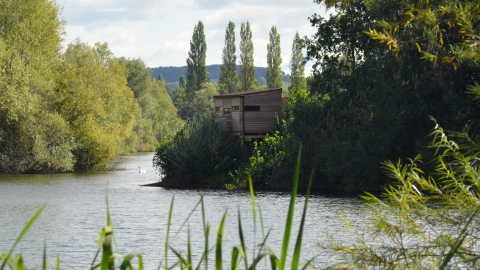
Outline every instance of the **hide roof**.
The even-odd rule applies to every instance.
[[[216,98],[231,97],[244,96],[249,95],[262,93],[274,91],[282,90],[282,88],[272,88],[274,89],[259,90],[255,90],[243,92],[238,92],[225,94],[213,96]]]

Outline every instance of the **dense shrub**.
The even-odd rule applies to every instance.
[[[164,177],[161,185],[173,187],[223,187],[226,182],[229,181],[228,172],[234,169],[241,158],[242,152],[239,138],[221,130],[212,115],[210,115],[185,125],[177,133],[172,140],[164,141],[158,149],[154,157],[154,166]]]

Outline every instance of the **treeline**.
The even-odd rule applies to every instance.
[[[232,177],[225,183],[232,187],[244,187],[248,176],[252,177],[256,188],[277,189],[290,189],[292,172],[299,147],[303,144],[301,185],[305,185],[309,172],[314,171],[313,188],[335,190],[381,190],[390,181],[380,168],[383,161],[414,158],[419,152],[427,161],[435,154],[427,146],[431,140],[428,136],[435,126],[432,117],[446,130],[460,130],[476,124],[480,116],[480,103],[465,90],[479,81],[479,58],[458,44],[476,44],[476,37],[458,29],[468,24],[458,17],[458,24],[450,23],[446,17],[433,27],[426,11],[424,21],[412,26],[407,26],[415,16],[405,11],[416,1],[373,1],[351,0],[332,3],[328,2],[335,11],[328,19],[314,13],[309,19],[317,31],[312,37],[296,38],[292,49],[291,76],[292,85],[283,115],[279,116],[272,135],[262,142],[253,142],[254,147],[248,161],[230,170]],[[255,89],[256,84],[253,77],[248,77],[248,64],[237,74],[234,70],[236,61],[234,37],[234,24],[230,23],[226,31],[219,87],[223,93]],[[249,63],[251,31],[248,22],[241,26],[240,63]],[[269,47],[269,65],[274,72],[277,32],[272,26]],[[448,17],[449,1],[437,1],[425,5]],[[313,71],[306,84],[301,70],[304,58],[314,61]],[[435,170],[431,162],[425,162],[421,168],[426,172]],[[184,90],[186,96],[193,92],[187,83]],[[276,74],[266,81],[275,82]],[[306,50],[307,56],[302,55],[302,48]]]
[[[64,21],[60,20],[59,7],[55,2],[44,0],[7,0],[0,3],[0,173],[58,172],[73,171],[91,171],[105,169],[109,161],[119,154],[137,151],[153,151],[163,139],[172,134],[182,123],[162,81],[156,81],[149,76],[151,72],[140,59],[114,58],[106,43],[98,43],[92,46],[77,40],[62,51],[61,43],[64,30]]]
[[[187,66],[175,67],[158,67],[152,68],[152,77],[155,78],[162,77],[166,83],[178,83],[181,76],[186,77],[187,71]],[[218,83],[220,77],[221,69],[221,65],[218,64],[214,65],[207,65],[207,71],[210,75],[210,80],[213,82]],[[266,84],[266,67],[255,67],[256,78],[259,82],[259,85],[262,86]],[[288,76],[282,70],[282,79],[285,84],[289,82]],[[236,68],[237,74],[240,69],[240,65],[237,64]]]
[[[270,138],[256,145],[254,153],[244,171],[251,174],[257,186],[284,189],[290,186],[291,172],[288,168],[293,168],[298,147],[303,144],[302,170],[305,174],[301,184],[305,185],[309,172],[315,171],[314,188],[341,190],[380,190],[390,181],[380,169],[382,161],[414,158],[419,153],[429,160],[433,154],[428,146],[431,139],[429,135],[435,126],[432,117],[446,130],[460,130],[477,122],[480,115],[479,102],[466,92],[467,87],[479,81],[480,68],[477,57],[463,58],[460,42],[473,38],[458,30],[460,25],[441,23],[431,28],[426,22],[410,27],[405,26],[409,18],[405,11],[412,1],[370,1],[352,0],[339,2],[332,6],[336,12],[327,19],[317,14],[311,16],[310,21],[317,31],[313,36],[304,38],[304,47],[307,51],[307,58],[314,61],[314,71],[308,82],[307,89],[292,93],[283,115],[276,126],[276,133]],[[435,170],[431,162],[427,162],[420,167],[427,172]],[[440,10],[445,1],[437,1],[428,7]],[[385,33],[398,36],[400,41],[396,42]],[[384,22],[398,22],[389,26]]]
[[[283,87],[283,73],[280,68],[282,61],[281,57],[280,36],[273,25],[269,35],[270,41],[267,47],[267,58],[268,66],[265,71],[265,86],[260,86],[256,78],[254,64],[252,34],[249,22],[241,23],[240,60],[237,66],[235,35],[235,25],[230,21],[226,29],[225,40],[218,84],[210,83],[210,76],[206,64],[206,45],[203,24],[201,20],[195,27],[190,44],[190,50],[188,55],[186,77],[180,76],[179,85],[172,93],[172,98],[181,118],[189,122],[169,140],[164,141],[157,151],[154,158],[154,165],[164,176],[160,185],[170,187],[189,187],[193,188],[202,187],[221,188],[228,184],[233,188],[237,187],[237,180],[229,175],[248,161],[248,152],[240,148],[240,140],[227,132],[223,132],[215,121],[214,111],[213,96],[224,93],[230,93],[268,88],[278,88]],[[290,85],[287,90],[295,91],[305,88],[304,61],[300,37],[297,33],[293,41],[291,63]]]
[[[272,26],[269,35],[270,40],[267,46],[267,68],[254,68],[254,46],[249,22],[241,22],[240,35],[241,39],[239,43],[240,53],[238,60],[235,38],[235,24],[230,21],[225,32],[225,44],[222,55],[222,64],[217,69],[210,65],[210,70],[214,71],[214,80],[218,80],[217,84],[211,82],[212,76],[206,64],[206,54],[207,46],[205,38],[203,21],[199,21],[194,28],[187,59],[186,76],[181,75],[178,79],[178,87],[171,93],[173,101],[179,112],[180,117],[185,120],[202,118],[205,114],[213,114],[213,95],[271,88],[285,88],[286,93],[288,89],[284,84],[286,77],[280,67],[282,63],[280,43],[280,36],[276,27]],[[298,33],[293,43],[300,43]],[[304,78],[303,63],[300,77]],[[287,79],[292,82],[292,74]],[[298,77],[300,72],[293,76]],[[158,68],[153,72],[159,72]]]

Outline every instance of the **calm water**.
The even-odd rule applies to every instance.
[[[111,214],[116,235],[116,252],[123,255],[133,251],[142,254],[146,269],[156,269],[163,256],[163,248],[166,231],[167,215],[173,197],[174,209],[172,220],[171,243],[179,251],[185,252],[188,227],[192,230],[192,249],[198,253],[203,249],[202,219],[200,207],[194,209],[203,193],[207,218],[212,227],[210,243],[215,243],[217,230],[222,214],[228,211],[227,223],[224,238],[224,258],[230,258],[232,247],[239,244],[238,233],[238,211],[240,212],[244,231],[248,240],[252,241],[254,234],[249,193],[244,192],[177,190],[139,186],[143,184],[155,182],[160,178],[152,168],[152,153],[124,157],[122,161],[122,170],[90,174],[65,174],[0,176],[0,253],[6,253],[26,223],[41,205],[46,204],[46,208],[16,250],[16,253],[22,253],[28,267],[36,267],[40,265],[44,242],[47,247],[47,254],[51,267],[57,255],[61,257],[62,269],[85,269],[89,267],[96,252],[99,233],[106,222],[106,208],[105,197],[108,193]],[[306,259],[316,255],[320,255],[315,261],[318,266],[333,262],[331,257],[319,247],[319,243],[326,243],[326,233],[348,241],[349,237],[340,215],[341,211],[358,226],[362,226],[361,222],[365,207],[360,199],[354,198],[323,196],[315,196],[310,200],[302,250],[302,258]],[[285,193],[262,192],[257,194],[256,201],[263,212],[265,227],[273,229],[268,242],[270,247],[279,255],[289,200],[289,195]],[[298,214],[295,220],[295,228],[298,228],[303,200],[300,196],[296,207]],[[147,171],[145,174],[139,174],[138,166]],[[257,240],[262,234],[258,228],[256,234]],[[251,258],[253,243],[249,244]],[[296,230],[292,236],[296,237]]]

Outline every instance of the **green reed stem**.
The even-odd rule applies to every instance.
[[[4,270],[10,259],[14,250],[19,243],[33,224],[40,214],[44,209],[46,205],[44,205],[39,208],[28,222],[19,235],[11,248],[5,257],[1,266],[0,265],[0,270]]]
[[[294,176],[293,180],[293,184],[291,194],[290,203],[289,205],[287,219],[285,227],[284,237],[282,243],[282,249],[280,259],[278,266],[280,270],[285,270],[287,256],[288,248],[292,226],[293,218],[294,214],[295,202],[297,194],[299,175],[301,155],[301,148],[300,146],[297,159]]]

